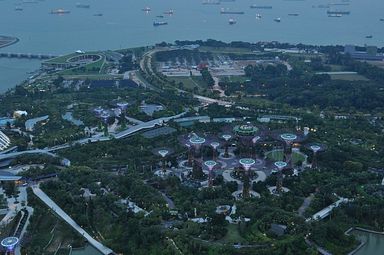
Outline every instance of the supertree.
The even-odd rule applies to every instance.
[[[248,158],[243,158],[238,161],[244,170],[243,187],[243,197],[245,198],[249,198],[250,196],[250,179],[249,172],[251,167],[256,163],[254,159]]]

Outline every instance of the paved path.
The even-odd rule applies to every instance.
[[[52,200],[38,187],[37,186],[33,186],[32,188],[35,195],[39,197],[43,202],[72,227],[74,229],[81,235],[93,246],[98,250],[104,254],[106,255],[110,254],[114,254],[114,252],[110,249],[106,247],[91,236],[82,228],[67,214]]]
[[[169,209],[172,210],[176,208],[176,207],[172,199],[168,197],[165,193],[161,192],[160,192],[162,196],[166,202],[168,206]]]
[[[254,171],[257,173],[258,177],[254,180],[253,179],[252,183],[256,182],[255,183],[259,182],[263,182],[265,181],[267,177],[265,173],[262,171]]]
[[[321,74],[336,75],[343,75],[354,74],[358,74],[357,72],[349,71],[337,71],[335,72],[316,72],[316,74],[323,75]]]
[[[311,202],[314,197],[314,194],[312,193],[311,192],[310,196],[306,197],[303,202],[303,203],[298,210],[298,212],[299,216],[303,216],[304,213],[309,206]]]
[[[225,170],[222,175],[223,175],[224,180],[227,182],[236,182],[238,185],[242,185],[242,181],[239,180],[234,178],[230,175],[233,170]]]

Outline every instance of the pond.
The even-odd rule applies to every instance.
[[[62,117],[63,119],[68,121],[77,126],[79,126],[84,125],[83,121],[79,120],[80,119],[75,119],[72,112],[66,112]]]
[[[384,235],[373,233],[371,233],[355,229],[349,233],[352,234],[360,241],[366,242],[365,245],[360,248],[354,255],[380,255],[384,254]]]
[[[33,131],[34,127],[37,123],[48,119],[50,117],[47,115],[45,116],[39,117],[31,119],[28,119],[25,123],[25,127],[27,131]]]
[[[74,249],[72,251],[70,255],[102,255],[102,253],[92,246],[88,244],[84,248]]]
[[[141,113],[142,112],[143,112],[149,116],[151,116],[155,113],[153,112],[164,110],[164,107],[162,105],[150,104],[144,104],[140,106]]]

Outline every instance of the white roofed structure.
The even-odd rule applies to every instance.
[[[9,138],[1,131],[0,132],[0,151],[4,150],[9,147],[9,146],[11,142]]]

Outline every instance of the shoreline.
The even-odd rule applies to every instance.
[[[2,44],[0,45],[0,49],[3,48],[10,46],[14,44],[15,44],[20,41],[20,39],[16,37],[8,36],[1,36],[0,34],[0,39],[3,38],[6,40],[9,39],[10,41],[4,44]]]
[[[382,232],[366,229],[359,227],[352,227],[345,231],[344,234],[350,236],[351,234],[349,233],[355,230],[357,230],[359,231],[373,234],[384,235],[384,232]],[[355,249],[348,253],[348,255],[353,255],[357,253],[362,247],[366,245],[366,242],[364,241],[360,241],[360,243]]]

